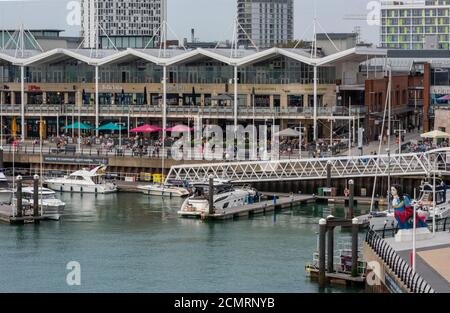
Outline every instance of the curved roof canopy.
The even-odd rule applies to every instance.
[[[388,50],[360,47],[356,47],[321,58],[312,58],[309,53],[302,49],[295,49],[273,48],[258,52],[251,50],[209,49],[200,48],[193,50],[189,50],[169,49],[164,52],[158,49],[129,49],[121,51],[80,49],[74,50],[59,48],[44,52],[40,52],[32,50],[26,50],[23,57],[18,57],[14,51],[0,50],[0,63],[10,63],[20,66],[29,66],[48,63],[53,63],[62,61],[66,59],[74,59],[95,66],[99,66],[116,63],[129,62],[138,59],[144,60],[162,66],[169,66],[193,62],[207,57],[232,66],[243,66],[263,61],[279,55],[310,65],[325,66],[345,62],[362,62],[375,57],[386,56]]]

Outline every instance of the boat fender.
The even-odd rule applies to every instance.
[[[81,194],[83,191],[83,187],[81,185],[80,190]]]
[[[61,184],[60,188],[60,192],[63,192],[63,186]]]
[[[99,193],[98,192],[97,188],[95,188],[95,194]]]
[[[71,192],[73,192],[73,186],[71,186],[70,189]]]

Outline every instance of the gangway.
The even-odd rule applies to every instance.
[[[327,178],[327,163],[331,164],[331,178],[385,177],[390,174],[394,177],[419,176],[429,175],[434,171],[438,171],[442,175],[450,174],[450,148],[443,148],[421,153],[407,153],[388,155],[375,155],[344,157],[316,158],[267,161],[238,161],[217,163],[191,164],[172,166],[166,179],[186,180],[191,181],[207,181],[211,174],[214,178],[227,180],[237,183],[268,182],[277,181],[318,180]]]

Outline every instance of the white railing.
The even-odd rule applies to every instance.
[[[349,178],[386,176],[390,175],[395,176],[419,176],[428,175],[435,170],[441,173],[447,172],[447,155],[450,155],[450,147],[421,153],[395,154],[390,156],[386,155],[351,157],[341,157],[287,160],[265,161],[247,161],[173,166],[166,179],[174,179],[194,181],[207,181],[211,174],[214,178],[228,180],[236,182],[285,181],[323,179],[327,179],[327,164],[331,163],[331,178]]]

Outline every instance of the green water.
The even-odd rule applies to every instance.
[[[176,213],[181,205],[181,200],[153,198],[139,194],[95,195],[59,194],[60,198],[67,203],[65,215],[60,222],[44,222],[39,225],[12,226],[0,224],[0,292],[155,292],[354,292],[354,289],[336,288],[321,290],[305,276],[304,265],[310,261],[317,242],[317,224],[319,219],[330,214],[328,207],[314,205],[301,207],[281,213],[230,222],[206,223],[196,220],[178,218]],[[66,283],[67,265],[72,260],[81,264],[81,286],[70,286]],[[330,212],[339,216],[339,212]]]

